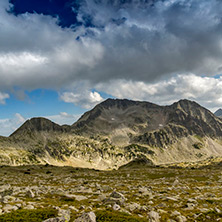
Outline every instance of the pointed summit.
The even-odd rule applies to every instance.
[[[217,110],[214,114],[214,115],[218,117],[222,117],[222,109],[221,108]]]
[[[61,126],[45,118],[39,117],[37,118],[33,118],[29,120],[28,120],[12,134],[11,133],[10,137],[21,135],[28,132],[32,133],[41,132],[62,132],[64,131],[64,127]]]

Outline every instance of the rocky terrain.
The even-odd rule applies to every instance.
[[[193,167],[185,168],[180,168],[172,166],[165,168],[134,165],[122,167],[120,170],[104,171],[67,167],[58,167],[47,165],[12,167],[3,165],[0,169],[0,221],[21,221],[28,222],[48,221],[93,222],[97,221],[128,222],[170,222],[201,221],[222,222],[222,161],[207,167],[197,168]]]
[[[27,121],[9,137],[0,137],[0,165],[47,164],[62,166],[85,167],[99,169],[115,169],[137,159],[147,159],[147,161],[155,165],[166,165],[175,163],[179,164],[185,162],[198,162],[210,158],[222,157],[222,120],[209,111],[195,102],[187,100],[181,100],[169,106],[161,106],[147,102],[132,101],[130,100],[108,99],[91,110],[85,113],[77,122],[70,126],[67,125],[61,126],[44,118],[33,118]]]

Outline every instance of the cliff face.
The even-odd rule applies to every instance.
[[[116,167],[136,159],[147,159],[156,164],[161,164],[174,162],[203,160],[211,156],[222,156],[222,148],[221,144],[222,132],[222,121],[208,110],[201,106],[195,102],[187,100],[181,100],[169,106],[161,106],[147,102],[113,99],[109,99],[95,106],[92,110],[87,112],[75,123],[71,126],[61,126],[43,118],[33,118],[25,123],[8,138],[0,137],[0,162],[6,164],[24,164],[49,163],[57,165],[67,165],[87,167],[102,168],[104,169]]]

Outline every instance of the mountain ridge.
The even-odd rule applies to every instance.
[[[82,115],[77,121],[70,126],[65,125],[61,126],[45,118],[33,118],[27,121],[6,139],[0,138],[0,162],[11,164],[24,164],[24,162],[28,162],[36,164],[44,163],[48,163],[56,165],[69,165],[81,167],[90,167],[102,169],[114,168],[128,163],[136,159],[146,159],[154,164],[166,164],[185,161],[199,161],[212,156],[222,156],[222,121],[211,112],[194,101],[184,99],[167,106],[161,106],[148,102],[123,99],[107,99]],[[17,155],[18,150],[23,151],[23,158]],[[2,150],[7,150],[8,156]]]

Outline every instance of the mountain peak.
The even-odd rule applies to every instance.
[[[222,117],[222,109],[221,108],[217,110],[214,114],[215,115],[218,117]]]
[[[17,135],[19,135],[25,132],[26,131],[37,132],[46,131],[44,132],[57,131],[62,132],[64,131],[63,127],[53,122],[48,119],[41,117],[36,117],[28,120],[12,134],[11,133],[10,137]]]

